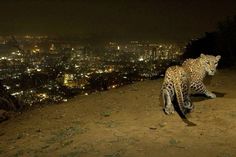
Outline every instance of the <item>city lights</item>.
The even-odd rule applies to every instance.
[[[144,41],[131,41],[120,43],[121,42],[110,41],[101,48],[99,48],[100,53],[97,53],[98,50],[92,46],[87,46],[80,43],[71,42],[60,44],[60,40],[42,36],[28,36],[17,37],[23,44],[18,46],[25,50],[15,49],[11,51],[10,55],[0,57],[0,77],[3,81],[5,89],[9,91],[11,95],[19,97],[27,104],[31,105],[48,101],[55,102],[65,102],[71,96],[66,93],[70,93],[73,91],[74,93],[87,95],[92,92],[98,90],[103,90],[117,88],[122,85],[131,83],[134,81],[140,81],[146,78],[152,77],[159,74],[170,60],[177,60],[181,55],[181,50],[179,46],[174,43],[159,43]],[[12,40],[7,38],[2,37],[1,39],[7,44],[7,40]]]

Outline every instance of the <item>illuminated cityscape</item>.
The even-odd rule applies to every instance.
[[[26,106],[36,104],[65,101],[69,98],[77,94],[82,94],[87,95],[92,92],[106,90],[112,88],[116,88],[125,84],[129,84],[135,81],[139,81],[159,76],[170,63],[179,62],[182,53],[180,45],[173,43],[158,43],[146,41],[138,41],[118,42],[110,41],[98,46],[94,46],[90,44],[82,44],[78,41],[65,41],[55,38],[50,38],[46,36],[28,36],[14,36],[0,37],[0,51],[11,55],[3,55],[0,59],[0,66],[1,80],[3,85],[10,94],[15,97],[24,102]]]
[[[173,157],[236,157],[236,152],[236,51],[236,0],[194,0],[89,0],[0,0],[0,7],[0,136],[0,157]]]

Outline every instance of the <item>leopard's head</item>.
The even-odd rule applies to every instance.
[[[203,65],[205,69],[205,70],[208,74],[209,75],[214,75],[216,71],[216,68],[221,57],[220,55],[215,56],[211,55],[209,55],[201,54],[200,56],[201,62]]]

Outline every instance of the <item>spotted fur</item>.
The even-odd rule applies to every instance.
[[[173,103],[172,103],[175,97],[176,96],[179,107],[182,113],[185,115],[187,112],[188,111],[193,109],[193,106],[190,100],[189,93],[190,85],[188,72],[187,74],[183,67],[179,66],[171,66],[173,67],[169,67],[166,71],[164,81],[162,87],[162,96],[164,104],[164,111],[166,114],[170,114],[175,112],[174,106]]]
[[[185,61],[182,65],[183,67],[190,76],[190,82],[191,94],[203,94],[211,98],[215,98],[216,96],[215,94],[208,90],[207,89],[203,82],[204,79],[207,74],[210,75],[214,75],[216,71],[216,68],[221,57],[221,56],[218,55],[218,56],[207,55],[201,54],[201,56],[196,59],[189,59]]]
[[[166,71],[165,76],[161,90],[164,107],[163,109],[166,114],[170,114],[175,112],[174,106],[173,105],[173,101],[175,97],[176,97],[180,110],[184,116],[187,113],[192,111],[194,107],[191,101],[190,96],[191,93],[197,93],[204,94],[209,97],[212,98],[216,98],[215,94],[206,89],[205,85],[203,84],[203,80],[207,74],[209,75],[213,75],[215,74],[219,59],[221,58],[220,56],[216,56],[200,54],[202,55],[196,59],[188,59],[181,65],[183,66],[175,66],[169,67]]]

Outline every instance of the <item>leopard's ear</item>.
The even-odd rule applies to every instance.
[[[219,55],[218,56],[217,54],[216,59],[218,62],[221,58],[221,56]]]
[[[205,54],[201,53],[200,56],[202,58],[206,57],[205,56]]]

